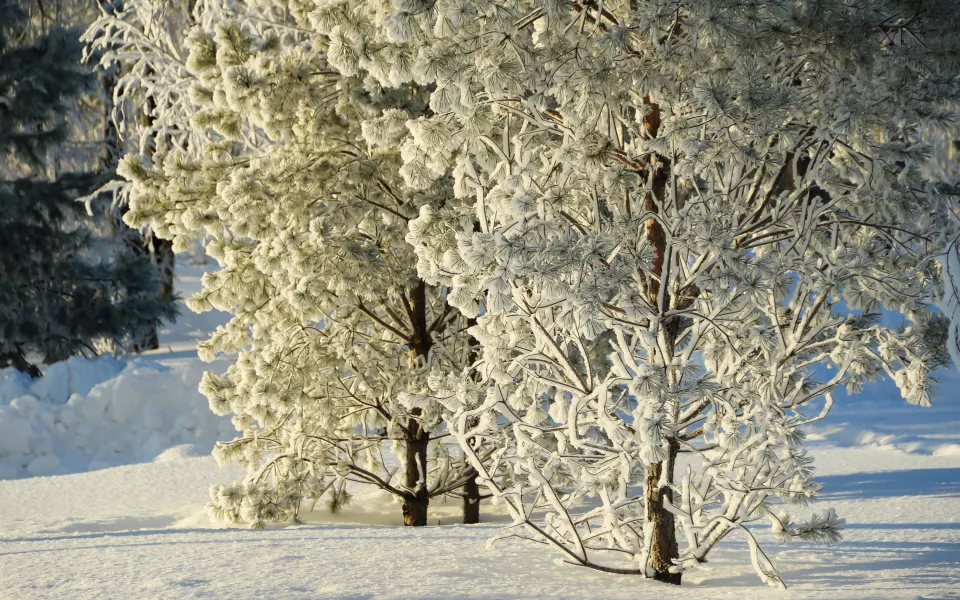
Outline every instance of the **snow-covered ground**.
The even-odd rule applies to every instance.
[[[907,406],[890,385],[873,385],[858,397],[840,400],[828,419],[809,430],[824,492],[819,506],[833,506],[848,522],[843,544],[825,548],[805,543],[778,544],[761,529],[756,532],[790,588],[784,593],[764,587],[750,569],[745,542],[736,538],[722,546],[701,571],[687,574],[681,589],[627,577],[602,574],[558,562],[559,555],[544,547],[506,540],[488,549],[487,541],[499,532],[503,518],[495,506],[483,506],[488,523],[477,526],[456,525],[458,505],[432,504],[431,516],[443,526],[413,530],[399,527],[399,507],[383,494],[364,490],[337,516],[318,507],[307,525],[254,531],[220,526],[205,515],[208,486],[240,477],[238,469],[222,470],[208,455],[213,440],[230,437],[230,420],[212,416],[195,388],[204,366],[195,359],[194,343],[224,319],[222,314],[194,315],[186,312],[177,325],[162,334],[162,350],[128,362],[105,359],[49,367],[45,378],[35,383],[7,374],[0,379],[0,599],[63,598],[605,598],[720,598],[943,599],[960,597],[960,376],[944,372],[938,403],[930,410]],[[178,275],[184,294],[198,286],[199,269],[187,268]]]
[[[184,308],[177,324],[161,331],[162,349],[126,360],[118,360],[109,355],[90,360],[78,357],[44,368],[44,377],[31,381],[30,377],[11,368],[0,370],[0,480],[31,476],[63,474],[151,460],[169,448],[183,444],[197,444],[208,454],[217,439],[230,439],[234,430],[229,418],[214,415],[197,389],[203,372],[212,368],[224,369],[227,364],[211,365],[200,362],[196,354],[196,342],[226,320],[227,315],[217,312],[197,315]],[[188,267],[180,270],[178,284],[183,295],[198,290],[202,268]]]

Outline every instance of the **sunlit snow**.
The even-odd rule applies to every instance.
[[[790,591],[784,596],[763,586],[744,557],[748,549],[742,535],[719,549],[701,569],[686,574],[681,590],[628,576],[608,575],[563,563],[553,550],[529,543],[504,540],[488,548],[487,540],[501,533],[506,511],[484,505],[482,526],[458,526],[459,501],[431,504],[431,528],[401,528],[399,510],[387,493],[359,489],[356,500],[335,516],[319,504],[303,526],[277,526],[260,531],[223,527],[206,516],[208,486],[243,476],[240,468],[221,470],[207,454],[214,440],[225,438],[230,424],[211,414],[195,388],[202,366],[192,354],[193,343],[223,318],[188,314],[162,337],[162,350],[126,363],[103,359],[91,365],[49,368],[49,378],[61,372],[69,381],[18,382],[29,389],[15,401],[9,378],[0,389],[0,463],[6,470],[0,483],[0,598],[352,598],[356,599],[419,598],[748,598],[771,597],[850,599],[950,598],[960,585],[960,398],[960,378],[945,372],[936,403],[930,410],[906,405],[891,384],[870,386],[860,396],[840,400],[827,420],[811,427],[809,438],[824,491],[816,508],[834,507],[847,522],[843,543],[826,548],[800,542],[777,544],[764,529],[755,532],[780,568]],[[184,293],[198,286],[197,270],[187,268],[177,278]],[[75,419],[67,426],[63,388],[74,392]],[[43,457],[51,457],[32,470],[66,474],[31,477],[30,464]]]

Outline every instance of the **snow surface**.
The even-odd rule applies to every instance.
[[[602,574],[554,562],[558,555],[538,546],[504,541],[487,550],[486,540],[499,531],[500,522],[475,526],[449,525],[413,530],[399,527],[399,507],[378,493],[363,493],[337,517],[318,510],[309,525],[259,531],[219,528],[206,517],[203,507],[208,485],[238,475],[221,471],[209,457],[196,457],[180,446],[152,463],[124,466],[87,473],[0,482],[0,598],[469,598],[681,598],[690,592],[632,578]],[[742,538],[724,545],[703,571],[685,575],[684,586],[698,598],[817,598],[852,599],[955,598],[960,585],[960,470],[956,458],[911,454],[892,449],[825,447],[816,450],[827,491],[823,499],[849,520],[844,543],[826,549],[803,543],[780,545],[760,534],[791,588],[785,594],[763,587],[749,568]],[[455,504],[438,507],[447,521],[455,518]]]
[[[225,364],[209,365],[198,360],[195,348],[196,341],[227,319],[227,315],[216,311],[201,316],[184,309],[176,325],[160,331],[163,349],[127,360],[120,360],[108,355],[89,360],[78,356],[43,368],[44,376],[36,380],[11,368],[0,370],[0,480],[31,476],[52,475],[94,470],[111,466],[152,460],[169,448],[183,444],[197,444],[207,455],[217,440],[230,439],[235,432],[229,418],[214,415],[197,389],[204,370],[225,368]],[[183,295],[199,290],[202,268],[187,266],[178,272],[178,288]]]
[[[83,471],[152,459],[171,446],[195,442],[211,448],[216,439],[228,439],[234,431],[229,419],[212,414],[196,388],[206,366],[201,364],[171,368],[149,360],[139,359],[123,362],[104,355],[92,361],[78,357],[51,366],[44,377],[31,384],[30,379],[11,368],[0,371],[0,479]]]
[[[936,405],[929,409],[907,406],[890,384],[874,385],[855,398],[839,398],[829,418],[811,428],[809,437],[824,490],[817,508],[832,506],[847,520],[844,543],[829,548],[803,543],[778,544],[762,527],[754,531],[790,586],[786,593],[766,588],[752,572],[742,536],[721,545],[702,570],[685,574],[682,589],[630,577],[602,574],[564,563],[554,550],[504,539],[488,549],[487,540],[501,532],[504,511],[484,504],[485,525],[458,526],[459,502],[431,503],[431,522],[442,525],[415,530],[401,527],[399,506],[384,493],[357,487],[354,501],[336,516],[319,505],[305,524],[257,531],[224,527],[211,521],[204,510],[209,485],[242,477],[239,468],[220,469],[208,455],[212,442],[233,435],[228,419],[213,416],[195,387],[205,366],[197,360],[193,344],[225,319],[224,314],[186,314],[177,325],[162,333],[163,349],[131,361],[77,359],[46,368],[46,378],[33,382],[8,372],[0,373],[0,479],[0,539],[0,599],[65,598],[340,598],[351,599],[436,598],[728,598],[933,599],[960,598],[960,375],[945,372]],[[181,270],[177,279],[184,296],[198,287],[199,270]]]

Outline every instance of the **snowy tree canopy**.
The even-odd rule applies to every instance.
[[[136,37],[146,50],[132,50],[128,44],[105,60],[160,60],[151,70],[169,77],[179,92],[158,103],[153,130],[186,132],[142,158],[126,156],[119,171],[133,183],[126,220],[133,225],[148,224],[181,251],[201,230],[212,239],[206,250],[222,267],[204,277],[204,290],[189,301],[195,310],[223,309],[236,316],[200,347],[207,359],[219,352],[240,354],[224,378],[209,373],[202,387],[216,413],[233,414],[242,436],[217,448],[219,459],[244,463],[251,474],[243,485],[216,487],[212,504],[219,516],[260,526],[268,521],[296,517],[299,506],[330,491],[335,507],[346,498],[346,482],[372,483],[402,499],[407,523],[423,525],[429,498],[454,492],[476,476],[451,440],[433,442],[442,433],[442,411],[428,385],[432,372],[459,372],[472,354],[464,318],[444,302],[445,285],[429,286],[416,277],[416,255],[404,239],[421,206],[442,207],[453,194],[447,181],[423,191],[405,189],[400,176],[401,152],[391,141],[403,133],[403,121],[426,112],[429,94],[415,86],[390,91],[355,73],[340,73],[327,63],[327,40],[311,29],[308,14],[284,3],[251,2],[215,12],[230,19],[211,19],[202,5],[194,8],[195,23],[177,57],[165,37],[141,28]],[[145,9],[132,2],[127,12],[110,15],[91,31],[121,31]],[[383,114],[394,124],[367,145],[365,123]],[[383,456],[392,443],[394,458]]]
[[[113,74],[113,120],[121,137],[128,142],[127,146],[144,154],[157,150],[164,151],[204,137],[204,131],[174,126],[178,122],[186,123],[194,110],[186,91],[193,79],[186,66],[185,38],[200,13],[208,16],[202,22],[209,27],[216,18],[224,18],[222,10],[216,10],[217,3],[200,3],[207,11],[200,12],[194,0],[146,1],[98,0],[100,16],[90,26],[83,37],[87,44],[88,59],[96,58],[101,72]]]
[[[802,425],[825,415],[838,385],[856,393],[868,379],[889,376],[911,404],[929,404],[932,369],[942,362],[943,322],[931,308],[940,287],[938,257],[956,228],[947,194],[920,176],[919,167],[930,153],[921,132],[953,122],[957,92],[958,12],[952,3],[876,2],[419,2],[413,0],[385,8],[375,3],[324,3],[313,18],[331,40],[331,60],[340,70],[367,69],[385,85],[432,85],[431,115],[407,122],[403,171],[408,187],[425,188],[449,174],[474,211],[424,206],[407,239],[416,246],[426,282],[451,286],[450,301],[468,314],[482,312],[473,331],[482,344],[485,393],[459,397],[454,427],[464,448],[477,439],[500,449],[481,476],[510,507],[524,535],[554,543],[575,563],[648,575],[678,584],[682,571],[704,560],[714,544],[738,529],[749,538],[755,569],[768,583],[782,582],[744,524],[768,518],[781,535],[823,541],[835,540],[839,522],[831,513],[796,525],[773,502],[804,503],[817,495],[812,465],[802,448]],[[906,326],[889,326],[880,309],[901,314]],[[541,523],[530,518],[535,508],[548,511]],[[675,523],[686,545],[677,548]]]
[[[244,436],[220,448],[221,457],[240,459],[251,469],[246,487],[218,487],[214,504],[224,515],[256,523],[295,514],[300,503],[348,480],[370,481],[404,498],[452,490],[468,470],[444,455],[429,470],[420,434],[450,430],[487,487],[511,509],[515,535],[553,544],[576,564],[676,583],[728,535],[746,535],[756,571],[769,584],[783,583],[746,524],[764,520],[783,538],[836,541],[843,521],[830,511],[796,523],[783,508],[812,501],[819,489],[801,428],[827,414],[838,386],[857,393],[866,381],[887,376],[910,404],[929,405],[947,327],[932,305],[943,295],[940,259],[957,232],[954,188],[927,180],[921,171],[931,152],[925,132],[953,125],[959,90],[960,13],[950,1],[508,0],[283,1],[196,3],[185,52],[167,34],[119,33],[154,4],[145,0],[96,29],[104,40],[135,36],[139,47],[108,55],[168,75],[155,121],[178,141],[125,160],[122,174],[134,183],[128,221],[149,224],[182,248],[201,228],[214,238],[207,250],[224,268],[208,277],[193,307],[231,309],[236,316],[203,349],[240,353],[226,377],[209,376],[203,386],[215,410],[234,413]],[[384,438],[405,443],[403,483],[379,454]]]

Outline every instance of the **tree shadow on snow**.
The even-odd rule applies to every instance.
[[[960,468],[946,468],[942,469],[920,469],[824,476],[816,478],[824,486],[821,501],[837,500],[881,498],[889,497],[930,495],[937,496],[960,496]]]
[[[891,592],[902,594],[888,597],[914,597],[921,592],[935,592],[939,588],[954,589],[960,585],[960,543],[944,542],[893,542],[873,541],[859,542],[845,541],[832,549],[812,551],[812,545],[804,544],[777,552],[773,559],[789,589],[857,589],[881,592],[884,598]],[[696,573],[690,584],[709,588],[746,587],[757,585],[757,579],[752,571],[744,570],[734,575],[713,576],[720,570],[709,573]],[[811,557],[814,552],[819,556],[811,565]],[[882,528],[883,524],[862,526]]]
[[[102,531],[90,533],[86,533],[59,535],[40,535],[8,538],[0,537],[0,543],[48,542],[91,539],[118,538],[138,537],[158,535],[197,534],[207,534],[214,535],[235,533],[237,529],[186,529],[171,528],[167,529],[138,529],[122,531]],[[0,552],[0,556],[14,553],[6,553]]]
[[[844,525],[844,529],[874,529],[897,530],[960,530],[960,523],[848,523]]]
[[[844,563],[842,558],[831,563],[795,569],[787,569],[789,577],[796,583],[819,588],[846,587],[865,587],[882,581],[901,589],[919,591],[936,586],[956,587],[960,582],[960,543],[922,542],[871,542],[844,542],[837,550],[852,550],[857,559],[868,558],[862,562],[857,560]],[[892,577],[890,571],[895,571],[896,575]],[[876,560],[870,560],[870,556],[875,556]]]
[[[405,539],[409,537],[410,529],[402,526],[372,526],[360,524],[307,524],[298,526],[272,526],[262,530],[254,530],[236,527],[220,528],[181,528],[109,530],[60,535],[38,535],[6,538],[0,536],[0,550],[5,543],[48,542],[91,539],[124,538],[177,535],[240,536],[249,533],[251,537],[249,541],[253,543],[263,543],[315,537],[331,540],[346,538],[353,540],[380,540]],[[485,527],[495,532],[492,523],[468,526],[461,525],[431,526],[414,532],[431,539],[463,539],[464,529],[477,530]],[[24,552],[0,552],[0,556],[8,554],[19,554]],[[368,535],[357,535],[355,531],[368,531]],[[71,548],[61,548],[58,550],[68,550]]]

